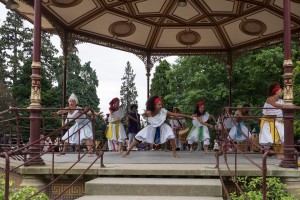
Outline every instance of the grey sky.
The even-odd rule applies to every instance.
[[[127,61],[130,62],[136,76],[135,81],[137,90],[139,95],[137,99],[139,104],[139,112],[142,112],[145,108],[145,104],[147,99],[147,95],[146,72],[145,67],[143,63],[138,57],[133,54],[109,48],[86,43],[77,45],[78,51],[79,51],[78,55],[82,63],[86,62],[91,61],[91,67],[96,70],[99,82],[99,86],[97,89],[97,93],[100,100],[100,110],[107,114],[109,105],[108,104],[112,98],[119,97],[120,93],[121,81]],[[2,24],[6,17],[7,10],[4,5],[0,2],[0,24]],[[56,48],[60,50],[61,55],[60,40],[58,36],[53,36],[52,41]],[[166,57],[166,60],[171,63],[174,63],[177,58],[176,56]],[[26,26],[33,26],[29,23],[25,23]],[[155,65],[151,72],[153,74],[155,70]]]

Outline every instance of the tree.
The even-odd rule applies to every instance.
[[[162,60],[156,68],[155,71],[154,75],[151,81],[151,84],[150,95],[157,95],[164,99],[164,105],[167,109],[171,109],[172,107],[173,106],[169,104],[169,100],[167,97],[167,96],[170,92],[169,85],[170,80],[168,79],[167,75],[170,71],[171,70],[170,63],[169,64],[166,60]]]
[[[0,33],[1,37],[0,41],[2,54],[4,60],[4,65],[6,65],[5,70],[10,70],[12,73],[6,73],[8,80],[8,84],[11,85],[17,80],[20,69],[25,60],[30,56],[31,56],[30,52],[30,48],[32,48],[32,30],[23,26],[23,21],[17,13],[13,12],[8,12],[6,19],[3,25],[0,29]]]
[[[226,106],[228,101],[227,74],[225,69],[224,64],[217,60],[216,58],[207,56],[185,56],[178,59],[177,64],[173,65],[171,71],[167,74],[167,78],[169,81],[169,92],[166,97],[171,105],[178,107],[185,113],[193,113],[195,108],[198,101],[204,101],[207,109],[210,113],[214,115],[219,113],[222,107]]]
[[[12,96],[11,93],[11,92],[7,87],[1,80],[0,83],[0,102],[3,102],[0,105],[0,111],[3,111],[8,109],[9,107],[14,105],[14,101]]]
[[[71,93],[75,93],[78,97],[80,106],[85,107],[90,107],[98,111],[99,100],[96,89],[98,86],[98,79],[96,73],[97,72],[90,67],[90,62],[84,63],[84,65],[81,65],[79,57],[74,53],[69,53],[68,57],[67,72],[66,89],[67,97],[71,95]],[[60,95],[62,92],[62,88],[60,84],[62,83],[62,76],[57,77],[59,85],[58,87]],[[62,66],[60,68],[62,71]]]
[[[123,77],[121,78],[122,82],[122,85],[120,90],[120,94],[121,108],[127,111],[127,113],[130,109],[130,105],[133,104],[138,104],[137,100],[136,99],[138,95],[137,92],[136,87],[134,82],[136,74],[134,74],[133,70],[129,61],[128,60],[126,67],[125,66],[125,71]]]

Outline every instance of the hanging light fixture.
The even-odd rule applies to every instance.
[[[178,0],[177,4],[179,7],[183,7],[187,6],[187,1],[185,0]]]
[[[71,42],[71,43],[68,48],[68,51],[71,52],[77,52],[78,51],[77,47],[76,47],[74,42]]]
[[[14,10],[18,8],[19,6],[20,5],[13,0],[8,0],[6,4],[6,8],[12,10]]]

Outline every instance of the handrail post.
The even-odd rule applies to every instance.
[[[270,154],[271,152],[272,151],[268,150],[263,154],[262,169],[262,190],[263,200],[266,200],[267,196],[266,198],[267,188],[266,180],[267,172],[267,158]]]
[[[5,152],[3,152],[3,154],[5,158],[5,200],[9,200],[9,176],[10,166],[10,162],[8,154]]]

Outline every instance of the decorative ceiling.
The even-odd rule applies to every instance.
[[[44,30],[62,35],[62,31],[68,31],[76,41],[93,43],[140,54],[144,53],[173,55],[192,54],[211,54],[225,52],[241,51],[247,49],[254,49],[263,46],[281,42],[283,35],[283,0],[187,0],[186,6],[180,7],[177,0],[42,0],[42,26]],[[300,32],[300,0],[291,0],[291,22],[292,33]],[[33,23],[33,0],[15,0],[21,6],[15,11]],[[8,0],[0,0],[4,4]]]

